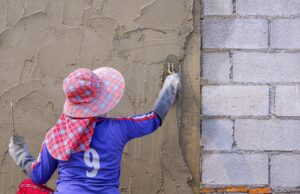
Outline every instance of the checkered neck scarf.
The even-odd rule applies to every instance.
[[[44,141],[50,154],[56,159],[60,160],[67,161],[72,153],[84,151],[88,149],[90,145],[94,130],[96,121],[97,120],[95,117],[85,118],[72,118],[62,114],[62,115],[54,127],[50,129],[46,135],[45,141]]]

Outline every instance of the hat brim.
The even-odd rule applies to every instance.
[[[71,117],[78,118],[96,117],[100,115],[108,112],[112,109],[118,104],[122,97],[124,92],[125,86],[125,82],[123,77],[121,73],[114,69],[109,67],[104,67],[93,70],[93,74],[94,72],[100,80],[101,87],[99,97],[94,99],[92,102],[84,104],[77,104],[73,103],[67,99],[65,102],[63,110],[64,114]]]

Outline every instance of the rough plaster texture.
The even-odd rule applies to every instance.
[[[214,0],[210,1],[203,0],[203,8],[202,37],[203,41],[202,48],[202,113],[202,133],[204,152],[202,171],[202,180],[206,187],[221,187],[243,185],[251,187],[266,186],[271,187],[274,193],[300,193],[299,187],[300,181],[299,175],[300,103],[300,72],[300,35],[299,14],[300,0],[244,0],[222,1]],[[233,11],[229,14],[230,6]]]
[[[185,90],[188,94],[183,93],[182,102],[186,104],[188,98],[198,99],[190,106],[173,108],[167,118],[162,128],[150,136],[131,142],[124,151],[122,170],[121,193],[192,193],[192,189],[187,183],[187,178],[193,186],[195,193],[199,180],[199,117],[199,70],[200,44],[199,33],[194,30],[199,30],[199,25],[193,22],[196,14],[200,16],[199,7],[195,11],[193,5],[199,2],[191,0],[127,0],[79,0],[75,2],[70,0],[0,0],[0,143],[0,194],[12,194],[23,177],[7,154],[7,148],[10,131],[10,111],[9,102],[13,100],[15,107],[15,125],[17,133],[26,136],[26,140],[32,152],[37,155],[42,141],[47,130],[54,125],[61,112],[64,99],[62,88],[62,82],[65,76],[73,70],[80,67],[87,67],[92,69],[104,66],[114,67],[124,74],[126,82],[126,89],[123,99],[110,116],[130,115],[149,111],[159,91],[161,70],[164,59],[169,55],[174,55],[183,61],[184,85],[188,85]],[[185,134],[181,140],[181,148],[179,144],[179,133]],[[54,177],[49,185],[54,187]],[[181,123],[174,122],[181,119]],[[192,172],[192,179],[189,168]]]

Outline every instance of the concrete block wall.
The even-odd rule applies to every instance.
[[[299,193],[300,179],[300,0],[202,0],[203,13],[202,24],[202,138],[204,153],[202,160],[202,182],[204,187],[244,186],[255,187],[265,186],[273,188],[274,193],[281,193],[290,192]]]

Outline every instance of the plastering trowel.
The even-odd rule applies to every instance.
[[[10,106],[11,104],[11,137],[13,137],[13,140],[15,144],[20,145],[24,144],[25,143],[24,138],[24,136],[16,135],[16,132],[14,126],[14,113],[13,102],[12,100]]]
[[[24,138],[24,136],[20,136],[15,134],[14,121],[14,115],[13,102],[12,100],[10,104],[11,108],[11,137],[13,137],[13,140],[15,144],[20,145],[24,144],[25,143]],[[11,183],[8,188],[8,192],[11,193],[13,193],[17,191],[17,187],[14,183],[14,165],[12,165],[11,170],[11,174],[12,178],[11,179]]]
[[[180,62],[177,56],[173,55],[168,55],[165,60],[163,65],[163,69],[161,79],[162,79],[161,82],[161,87],[164,82],[164,81],[168,75],[176,73],[180,73],[181,71],[180,66]]]

